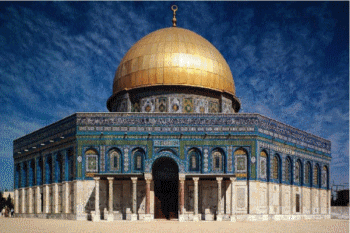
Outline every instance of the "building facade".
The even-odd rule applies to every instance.
[[[176,27],[176,19],[175,26],[150,33],[135,44],[123,58],[116,72],[113,85],[113,93],[106,103],[110,113],[77,113],[14,141],[15,216],[22,217],[53,218],[96,221],[105,220],[142,220],[149,221],[156,218],[177,218],[181,221],[214,220],[218,221],[308,219],[330,217],[330,191],[329,184],[331,153],[331,146],[329,141],[260,115],[239,113],[240,102],[235,93],[235,86],[230,68],[218,50],[209,42],[194,32]]]

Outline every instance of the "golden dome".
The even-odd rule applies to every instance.
[[[231,71],[226,61],[218,50],[208,41],[199,35],[189,30],[176,27],[171,27],[158,30],[149,34],[141,39],[131,47],[122,60],[116,72],[113,85],[113,96],[121,91],[144,87],[165,85],[169,86],[178,85],[205,88],[227,93],[235,96],[235,87]]]

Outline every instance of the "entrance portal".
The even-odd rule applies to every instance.
[[[154,205],[155,210],[154,213],[156,218],[164,218],[169,219],[174,218],[178,218],[178,181],[179,183],[178,173],[179,169],[175,161],[171,158],[161,157],[155,161],[153,166],[152,171],[154,182],[154,192],[155,196]]]

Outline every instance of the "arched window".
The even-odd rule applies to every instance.
[[[301,164],[300,160],[298,160],[295,165],[295,179],[294,179],[296,184],[300,184],[301,182]]]
[[[285,181],[289,184],[291,184],[292,181],[291,176],[291,161],[290,157],[287,157],[285,160]]]
[[[322,187],[324,188],[328,188],[328,170],[326,166],[323,166],[322,173]]]
[[[196,149],[192,149],[188,152],[189,164],[189,170],[192,171],[199,171],[199,164],[200,152]]]
[[[317,187],[319,187],[319,167],[317,164],[314,166],[313,175],[313,185]]]
[[[311,166],[310,162],[307,162],[305,168],[305,177],[304,181],[307,186],[310,186],[311,182],[310,184],[311,170]]]
[[[280,170],[279,159],[277,155],[275,155],[273,159],[273,163],[272,170],[273,168],[272,174],[272,178],[276,180],[279,180],[280,179],[279,168]]]
[[[222,172],[223,170],[223,153],[218,149],[216,149],[212,151],[212,171],[217,171]]]
[[[144,154],[143,150],[139,149],[135,149],[137,150],[134,150],[133,154],[134,158],[134,170],[137,171],[142,171],[143,169],[143,162]]]
[[[266,179],[267,175],[267,153],[265,151],[261,151],[260,154],[260,177],[264,179]]]
[[[110,170],[113,171],[119,171],[121,167],[121,154],[117,149],[113,149],[109,152],[110,164]]]
[[[235,164],[235,171],[238,173],[243,173],[247,172],[247,153],[244,149],[240,148],[234,152]]]
[[[98,156],[97,152],[93,149],[89,149],[85,152],[86,162],[86,171],[89,172],[98,172]]]

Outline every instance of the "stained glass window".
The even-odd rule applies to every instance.
[[[290,183],[291,181],[291,162],[289,158],[286,158],[285,163],[285,179],[287,183]]]
[[[194,171],[196,168],[196,155],[192,154],[191,157],[192,166],[191,166]]]
[[[222,169],[222,158],[223,156],[221,152],[219,151],[214,151],[212,154],[213,167],[213,171],[221,171]]]
[[[327,179],[328,181],[327,172],[327,168],[325,165],[322,170],[322,187],[326,188],[327,186]]]
[[[194,171],[199,171],[199,164],[200,152],[196,149],[191,149],[188,154],[189,156],[189,170]]]
[[[279,166],[278,163],[278,159],[276,155],[273,159],[273,179],[277,179],[279,178],[278,173]]]
[[[110,168],[111,170],[115,170],[116,171],[120,169],[120,157],[121,157],[119,152],[117,150],[113,149],[110,153]]]
[[[319,184],[319,176],[318,178],[319,170],[318,166],[317,164],[314,168],[313,173],[313,184],[317,186],[318,188]]]
[[[265,151],[261,151],[260,156],[260,177],[262,178],[266,178],[267,169],[267,165],[266,163],[267,159],[267,155]]]
[[[297,161],[296,165],[295,166],[295,181],[298,185],[300,182],[300,161]]]
[[[235,166],[236,172],[246,172],[247,170],[247,165],[246,167],[247,161],[247,154],[245,150],[240,148],[241,149],[237,149],[234,153],[235,161]]]
[[[97,172],[98,170],[98,156],[95,150],[90,149],[85,152],[86,158],[86,168],[87,172]]]
[[[310,169],[311,171],[310,163],[307,163],[305,169],[305,184],[309,185],[310,183]]]
[[[134,153],[134,170],[142,170],[142,164],[143,152],[139,150],[136,150]]]

